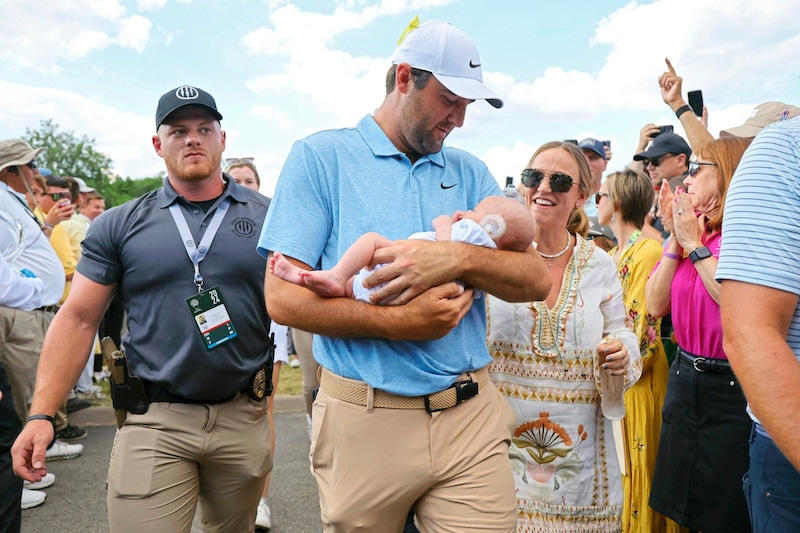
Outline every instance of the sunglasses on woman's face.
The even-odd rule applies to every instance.
[[[689,176],[694,177],[700,170],[703,165],[712,166],[716,166],[716,164],[711,162],[689,162],[688,172]]]
[[[245,164],[250,163],[250,164],[254,163],[254,157],[245,157],[241,158],[226,158],[225,161],[226,166],[229,166],[234,164],[245,163]]]
[[[599,205],[602,197],[609,197],[609,194],[607,193],[602,192],[599,192],[595,193],[595,201],[596,205]]]
[[[565,193],[569,191],[574,184],[572,177],[567,174],[559,172],[551,172],[549,178],[550,187],[554,192],[561,193]],[[529,168],[523,170],[521,174],[521,181],[524,186],[528,188],[538,188],[541,184],[545,177],[545,172],[541,170]]]

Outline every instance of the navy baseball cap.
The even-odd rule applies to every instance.
[[[600,156],[604,161],[606,158],[606,154],[605,147],[602,142],[596,139],[592,138],[587,138],[582,140],[578,143],[578,147],[582,149],[587,149],[591,150]]]
[[[634,155],[633,160],[638,161],[656,158],[666,154],[685,154],[687,158],[691,155],[692,151],[687,142],[681,136],[674,133],[664,133],[657,136],[648,150]]]
[[[196,105],[207,108],[217,120],[222,120],[222,115],[218,112],[214,98],[210,94],[203,90],[189,85],[183,85],[164,94],[159,100],[156,112],[156,130],[164,122],[168,115],[180,108],[189,105]]]

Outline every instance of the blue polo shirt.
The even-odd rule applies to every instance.
[[[83,252],[76,270],[91,280],[104,285],[119,284],[118,291],[127,314],[128,333],[123,338],[131,373],[176,395],[195,400],[216,400],[228,397],[243,389],[256,369],[267,361],[269,322],[263,295],[263,283],[266,261],[254,250],[269,203],[269,199],[236,183],[226,175],[226,190],[207,212],[178,195],[166,178],[162,188],[107,211],[93,221],[82,244]],[[211,350],[206,348],[185,300],[198,292],[193,280],[194,267],[186,252],[179,232],[169,210],[171,204],[178,202],[196,243],[200,241],[219,204],[224,198],[231,198],[231,203],[205,258],[200,264],[205,290],[218,285],[238,336]]]
[[[295,143],[283,167],[273,201],[263,227],[257,250],[264,256],[270,251],[278,251],[319,269],[330,269],[359,236],[372,230],[394,240],[405,239],[412,233],[431,230],[435,216],[473,208],[486,196],[501,195],[500,188],[484,163],[462,150],[445,147],[438,153],[422,157],[412,165],[409,159],[394,146],[371,116],[367,115],[353,128],[320,132]],[[479,299],[457,327],[441,339],[423,342],[393,341],[381,338],[360,338],[346,339],[314,336],[314,358],[323,366],[336,374],[364,381],[376,388],[400,395],[415,396],[429,394],[449,387],[458,375],[484,367],[491,360],[485,344],[486,322],[484,303]]]
[[[725,200],[721,251],[715,276],[718,281],[733,280],[772,288],[793,294],[800,295],[800,191],[800,117],[768,126],[758,134],[743,156],[735,172]],[[800,300],[793,313],[786,340],[800,362]]]

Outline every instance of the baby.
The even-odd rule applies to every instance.
[[[450,241],[467,243],[504,250],[523,251],[530,247],[535,237],[536,224],[529,210],[516,199],[492,196],[484,199],[472,210],[455,212],[452,216],[444,215],[438,216],[433,222],[434,231],[415,233],[408,238],[434,241]],[[337,264],[330,270],[308,271],[297,267],[287,260],[281,253],[276,251],[269,261],[270,272],[281,279],[305,287],[323,297],[347,297],[370,302],[369,295],[380,287],[365,288],[361,282],[374,271],[366,269],[377,249],[391,245],[392,241],[376,233],[366,233],[357,239],[342,256]],[[376,265],[376,270],[383,265]]]

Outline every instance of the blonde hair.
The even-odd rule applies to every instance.
[[[230,164],[225,168],[225,172],[229,174],[232,169],[239,168],[249,168],[254,174],[257,185],[260,187],[260,178],[257,170],[253,162],[249,162],[241,161],[237,161]]]
[[[551,141],[540,146],[534,153],[530,159],[528,165],[530,167],[537,156],[545,151],[553,149],[562,149],[571,157],[578,167],[579,173],[577,186],[578,186],[584,198],[588,198],[593,192],[591,172],[588,162],[582,150],[572,143],[559,141]],[[586,237],[591,226],[582,204],[572,208],[567,225],[567,229],[570,233]]]
[[[615,211],[619,211],[623,221],[630,223],[641,229],[647,216],[651,209],[654,201],[655,191],[651,181],[642,171],[627,169],[615,172],[606,177],[605,181],[608,192],[608,199],[611,203]]]

